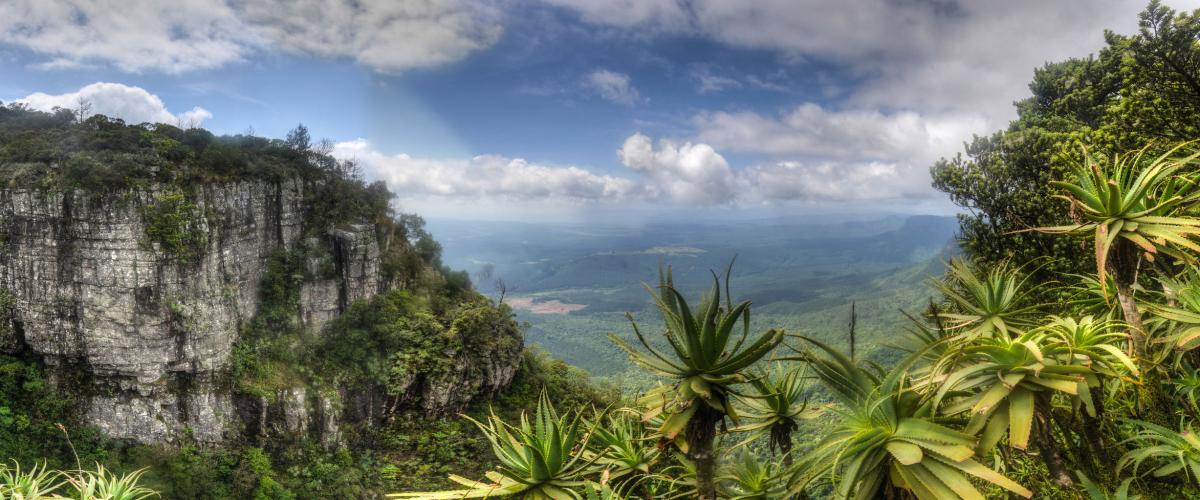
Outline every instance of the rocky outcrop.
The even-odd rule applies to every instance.
[[[0,349],[40,356],[53,372],[84,371],[87,386],[71,388],[87,396],[86,419],[113,437],[151,443],[172,441],[186,432],[201,442],[220,442],[259,424],[304,433],[317,429],[328,434],[339,405],[328,398],[309,396],[302,387],[262,405],[262,415],[248,415],[224,375],[241,327],[253,318],[259,306],[259,286],[272,253],[301,246],[308,249],[298,314],[305,327],[317,331],[354,301],[369,298],[380,291],[380,251],[374,225],[346,225],[303,239],[304,229],[304,184],[297,182],[252,182],[202,186],[189,195],[199,216],[188,224],[188,230],[203,232],[202,244],[183,260],[147,237],[144,207],[153,205],[164,193],[156,187],[101,195],[27,190],[0,190],[0,286],[7,294],[10,308],[6,327],[0,329]],[[473,393],[480,387],[504,386],[512,372],[502,370],[489,381],[439,387],[439,391]],[[248,416],[265,421],[245,422]]]

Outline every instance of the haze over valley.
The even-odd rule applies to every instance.
[[[671,265],[679,288],[697,293],[711,286],[714,271],[721,276],[735,256],[732,289],[737,297],[753,301],[755,325],[768,325],[845,344],[851,303],[855,301],[862,352],[873,352],[906,325],[900,310],[919,314],[933,293],[927,282],[941,274],[942,262],[957,254],[953,239],[958,224],[953,216],[824,217],[819,221],[802,217],[722,223],[658,223],[624,226],[614,225],[443,220],[429,220],[429,229],[444,246],[444,257],[450,266],[470,272],[478,289],[498,299],[500,285],[506,288],[505,302],[515,309],[518,320],[528,323],[526,341],[598,376],[619,378],[631,366],[607,338],[609,331],[633,337],[625,312],[653,326],[654,308],[644,284],[656,285],[659,265]]]

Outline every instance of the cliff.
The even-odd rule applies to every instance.
[[[516,327],[492,328],[494,335],[510,341],[487,343],[491,350],[463,344],[435,354],[450,361],[435,377],[414,372],[388,396],[366,384],[317,387],[301,377],[274,384],[271,394],[247,394],[230,375],[233,353],[259,311],[271,257],[284,252],[302,256],[295,301],[288,314],[307,335],[321,336],[325,325],[354,304],[405,284],[384,274],[382,256],[393,245],[407,245],[373,221],[357,220],[321,227],[312,222],[310,182],[295,180],[207,183],[185,189],[162,183],[101,192],[54,189],[0,189],[0,293],[8,317],[0,327],[0,349],[42,359],[57,384],[85,397],[78,414],[110,436],[146,443],[170,442],[187,434],[204,443],[277,432],[300,433],[326,441],[337,440],[337,426],[344,421],[382,418],[384,413],[370,407],[404,404],[430,415],[446,414],[504,387],[516,373],[521,342]],[[311,349],[311,342],[293,344],[292,349]]]

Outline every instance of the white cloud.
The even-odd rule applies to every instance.
[[[807,163],[791,161],[784,161],[775,163],[748,167],[738,171],[739,184],[747,191],[746,197],[766,203],[797,200],[827,202],[879,201],[930,197],[933,193],[925,166],[915,167],[910,164],[882,162],[831,162]]]
[[[704,37],[733,46],[774,50],[796,61],[817,60],[837,63],[860,84],[845,98],[856,106],[916,110],[926,113],[975,113],[988,120],[988,128],[998,128],[1015,115],[1010,103],[1026,95],[1033,69],[1047,62],[1094,53],[1104,45],[1103,34],[1106,28],[1128,33],[1136,28],[1136,14],[1146,6],[1145,0],[1039,0],[930,2],[878,0],[831,2],[823,0],[712,0],[625,2],[596,2],[584,0],[544,0],[576,11],[584,21],[640,34],[680,34]],[[1182,10],[1198,7],[1195,0],[1169,1],[1170,6]]]
[[[93,62],[108,63],[124,71],[134,72],[149,69],[170,73],[215,67],[243,59],[260,41],[237,17],[234,11],[222,0],[163,2],[152,0],[13,0],[0,3],[0,42],[22,46],[49,58],[40,65],[44,68],[71,67]]]
[[[160,98],[142,88],[118,83],[98,82],[86,86],[74,92],[53,95],[40,92],[15,100],[37,110],[50,111],[56,107],[71,109],[77,108],[81,97],[90,105],[90,114],[101,114],[114,118],[119,118],[133,124],[146,122],[155,123],[181,124],[189,126],[200,126],[203,121],[212,118],[212,113],[198,106],[177,115],[170,112]]]
[[[845,203],[927,199],[933,194],[922,167],[882,161],[773,162],[733,169],[722,155],[708,144],[659,140],[637,133],[627,138],[617,152],[618,159],[630,170],[630,176],[604,174],[573,166],[544,165],[517,158],[483,155],[465,159],[432,159],[380,153],[364,139],[337,143],[333,153],[337,158],[357,160],[370,177],[386,182],[402,203],[441,213],[458,208],[469,214],[484,209],[538,214],[536,206],[555,211],[577,207],[675,206],[680,207],[755,206],[794,202]]]
[[[741,169],[737,173],[741,188],[749,193],[749,197],[762,201],[803,200],[837,201],[929,198],[936,194],[930,186],[929,168],[938,158],[953,155],[975,132],[988,130],[985,119],[980,115],[960,114],[925,115],[911,111],[888,113],[865,109],[832,110],[813,103],[805,103],[773,117],[751,112],[706,112],[693,117],[697,140],[724,151],[763,155],[777,159]]]
[[[687,11],[680,0],[610,0],[606,1],[588,0],[543,0],[548,3],[569,8],[580,13],[584,20],[592,23],[612,25],[624,28],[629,28],[652,24],[661,28],[677,30],[685,28],[689,24]]]
[[[498,20],[498,14],[484,2],[461,0],[302,0],[283,2],[268,0],[253,0],[237,5],[239,16],[275,45],[285,51],[329,57],[347,57],[382,71],[393,71],[436,66],[460,60],[471,53],[491,46],[498,41],[503,29]]]
[[[47,69],[68,68],[102,62],[131,73],[149,70],[174,73],[217,67],[244,60],[255,51],[273,48],[294,53],[349,58],[382,71],[399,71],[450,63],[496,43],[502,31],[495,11],[485,3],[456,0],[300,0],[282,3],[265,0],[193,0],[170,2],[151,0],[12,0],[0,3],[0,42],[25,47],[48,58],[36,66]]]
[[[738,88],[742,87],[742,82],[733,77],[716,73],[709,65],[693,65],[691,71],[691,75],[699,84],[698,92],[702,94],[721,91],[732,88]]]
[[[724,150],[775,155],[862,160],[901,161],[927,166],[938,157],[949,155],[961,148],[963,142],[971,138],[972,133],[988,130],[984,119],[976,115],[951,115],[925,116],[917,112],[907,111],[888,114],[875,110],[830,110],[814,103],[806,103],[775,116],[765,116],[752,112],[712,112],[698,114],[693,120],[698,140]]]
[[[619,200],[638,195],[640,187],[632,180],[606,175],[598,175],[578,167],[541,165],[517,158],[509,158],[493,155],[482,155],[467,159],[446,160],[414,158],[406,154],[388,155],[375,151],[365,139],[335,144],[334,156],[345,159],[356,159],[373,177],[385,181],[402,199],[410,195],[442,198],[507,200],[511,201],[552,200],[572,203]]]
[[[736,194],[733,183],[733,174],[725,158],[707,144],[689,142],[680,144],[667,140],[660,140],[656,147],[648,136],[638,133],[628,137],[617,153],[623,164],[649,178],[655,189],[676,201],[705,205],[717,205],[733,201]]]
[[[631,105],[644,101],[637,90],[632,86],[631,77],[625,74],[602,69],[597,69],[586,76],[584,86],[595,92],[601,97],[612,102],[625,105]]]

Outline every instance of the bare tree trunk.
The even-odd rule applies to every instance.
[[[687,426],[686,437],[688,444],[687,456],[696,466],[698,498],[702,500],[716,500],[717,496],[716,487],[716,459],[714,451],[714,445],[718,423],[724,418],[723,414],[713,409],[701,401],[693,403],[700,405]]]
[[[1035,422],[1034,429],[1040,454],[1047,467],[1051,480],[1064,489],[1073,489],[1074,485],[1065,462],[1060,454],[1052,432],[1051,406],[1049,396],[1043,393],[1038,393],[1035,397]]]

